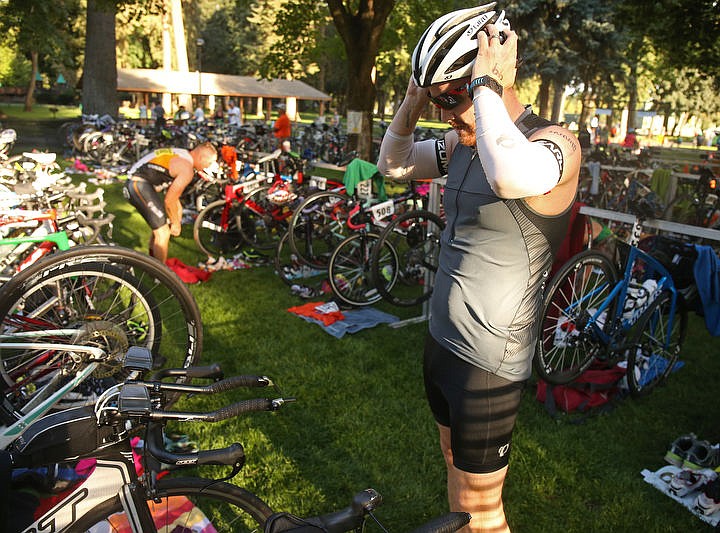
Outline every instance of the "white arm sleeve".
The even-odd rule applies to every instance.
[[[489,183],[493,190],[499,197],[509,199],[542,195],[557,185],[562,173],[563,158],[559,148],[550,141],[530,142],[520,131],[511,120],[500,97],[489,88],[481,87],[476,90],[473,99],[476,117],[476,134],[477,150]]]
[[[397,134],[388,129],[385,133],[381,146],[379,160],[377,165],[381,174],[393,180],[404,181],[415,179],[423,179],[439,177],[446,173],[447,159],[444,140],[436,140],[432,139],[423,141],[415,142],[412,134],[405,136]]]

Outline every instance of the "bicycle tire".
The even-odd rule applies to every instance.
[[[93,374],[58,405],[63,409],[94,402],[93,395],[109,386],[108,378],[113,384],[131,376],[121,368],[122,359],[129,346],[141,344],[140,333],[149,346],[158,345],[161,335],[161,319],[153,296],[143,294],[144,290],[135,278],[121,268],[93,263],[66,266],[54,273],[47,273],[43,281],[38,283],[33,279],[7,294],[7,301],[16,305],[1,309],[3,334],[18,337],[31,333],[37,334],[36,341],[62,343],[63,337],[54,331],[63,327],[75,330],[72,334],[64,337],[65,343],[95,346],[103,349],[108,357]],[[43,390],[50,377],[58,373],[70,376],[86,365],[88,356],[69,351],[29,348],[11,348],[4,346],[0,355],[0,376],[8,386],[5,394],[16,409],[20,410]],[[128,327],[129,323],[142,325],[142,329]],[[52,329],[48,334],[42,334],[43,329]],[[76,302],[66,306],[65,302]]]
[[[255,495],[246,490],[229,483],[199,478],[164,478],[157,481],[157,490],[154,497],[160,498],[161,503],[150,503],[156,524],[174,520],[177,512],[171,514],[170,497],[185,497],[201,511],[219,533],[254,532],[263,531],[267,518],[274,512],[267,504]],[[73,531],[88,531],[94,526],[101,524],[107,528],[103,531],[118,531],[127,524],[119,497],[115,496],[95,508],[73,524]],[[184,527],[191,525],[198,518],[197,514],[186,513],[181,517],[185,522],[172,522],[174,526],[183,531],[192,531]]]
[[[349,230],[346,224],[348,210],[346,206],[351,197],[343,193],[328,191],[319,191],[308,196],[296,208],[289,222],[289,242],[290,250],[298,257],[301,262],[314,269],[327,269],[331,255],[338,245],[347,237]]]
[[[383,230],[373,252],[371,263],[371,271],[375,284],[383,299],[394,305],[407,307],[417,305],[429,299],[432,293],[433,286],[431,278],[437,270],[439,257],[440,235],[445,226],[444,221],[436,214],[426,210],[413,210],[398,216]],[[389,265],[382,260],[384,242],[390,243],[397,253],[398,271],[388,272]],[[393,283],[387,283],[394,277]]]
[[[628,354],[627,369],[627,381],[630,394],[635,397],[645,396],[668,377],[679,357],[680,350],[686,336],[688,317],[683,297],[678,294],[672,331],[668,332],[668,321],[671,311],[672,293],[665,289],[649,306],[640,317],[634,328],[634,335],[630,343],[631,347]]]
[[[274,249],[285,231],[287,223],[285,218],[290,218],[290,214],[284,218],[276,212],[287,208],[281,208],[274,205],[266,198],[270,187],[264,186],[254,190],[244,197],[241,203],[238,227],[241,235],[247,245],[255,249],[264,250]]]
[[[382,297],[375,284],[370,271],[370,263],[373,247],[379,240],[379,235],[372,233],[362,234],[358,233],[350,236],[341,242],[332,255],[328,266],[329,282],[334,295],[348,306],[359,307],[367,306],[379,301]],[[388,263],[393,272],[397,272],[398,261],[396,252],[387,241],[383,245],[382,254],[388,253],[390,258]],[[395,275],[391,281],[385,281],[388,285],[387,290],[391,289],[390,284],[394,282]]]
[[[198,363],[202,350],[203,335],[200,311],[192,295],[187,288],[171,270],[155,259],[135,251],[116,246],[96,245],[92,246],[79,246],[50,255],[19,273],[0,288],[0,323],[3,334],[13,334],[20,325],[27,331],[38,328],[63,329],[72,323],[76,328],[87,328],[84,324],[98,321],[113,324],[112,333],[116,338],[124,336],[134,344],[150,348],[157,366],[187,367]],[[122,301],[120,293],[115,286],[115,294],[104,293],[109,299],[105,301],[100,298],[104,294],[89,292],[89,285],[83,286],[82,299],[69,300],[61,306],[56,306],[60,292],[53,296],[54,300],[44,300],[43,291],[61,287],[72,289],[75,283],[87,278],[97,277],[105,282],[119,283],[118,274],[120,269],[135,282],[125,281],[125,288],[136,288],[135,297],[144,300],[150,307],[153,324],[145,323],[128,314],[127,301]],[[170,404],[178,398],[175,394],[168,397]],[[113,288],[110,283],[105,283],[108,289]],[[180,376],[178,382],[188,381]],[[34,326],[29,319],[35,320]],[[36,300],[29,299],[34,295]]]
[[[221,199],[208,204],[198,215],[193,226],[193,235],[196,245],[209,257],[232,256],[239,252],[244,245],[245,241],[239,228],[238,219],[240,208],[235,202],[227,208],[225,200]],[[227,218],[227,228],[223,227],[222,221],[224,214]]]
[[[555,274],[548,287],[542,304],[540,326],[533,365],[539,377],[550,384],[559,385],[570,383],[581,375],[604,348],[587,325],[587,320],[590,316],[589,310],[596,309],[604,302],[619,279],[616,267],[606,255],[594,250],[586,250],[574,256]],[[609,331],[611,325],[609,320],[602,324],[602,331]],[[614,301],[607,310],[607,316],[614,316]]]

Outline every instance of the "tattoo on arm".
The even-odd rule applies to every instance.
[[[574,153],[577,148],[577,141],[572,136],[565,133],[552,130],[543,133],[551,134],[558,136],[566,141],[570,149]]]

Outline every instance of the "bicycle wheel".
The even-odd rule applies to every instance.
[[[440,235],[446,223],[437,215],[425,210],[415,210],[402,214],[390,223],[383,231],[373,252],[371,263],[371,270],[376,287],[385,300],[397,306],[413,306],[426,301],[432,294],[432,277],[437,270],[440,244]],[[387,242],[397,253],[397,271],[389,271],[390,266],[383,260],[383,256],[387,256],[387,249],[383,246]],[[394,283],[388,283],[394,277]]]
[[[566,384],[574,380],[588,368],[594,358],[600,354],[603,348],[588,324],[590,318],[607,298],[618,280],[618,273],[613,263],[602,253],[592,250],[588,250],[580,253],[569,260],[555,275],[549,285],[543,302],[540,326],[533,365],[540,378],[554,385]],[[604,332],[611,328],[610,320],[598,325]],[[606,316],[612,316],[614,312],[614,303],[607,310]]]
[[[333,252],[343,239],[347,237],[349,230],[346,225],[349,197],[343,193],[323,191],[309,195],[304,201],[299,204],[289,222],[289,246],[293,253],[305,264],[314,269],[326,269]]]
[[[364,234],[358,233],[346,238],[336,249],[331,256],[328,268],[330,285],[335,296],[344,303],[351,306],[368,306],[381,299],[381,295],[373,281],[370,269],[370,262],[373,248],[379,239],[379,235],[371,233]],[[382,246],[380,255],[383,259],[383,265],[392,272],[397,272],[398,266],[397,253],[387,240]],[[395,276],[390,280],[384,280],[388,292],[395,280]]]
[[[198,362],[202,348],[202,328],[198,306],[187,288],[172,271],[153,258],[121,247],[100,245],[83,247],[79,246],[50,256],[24,270],[0,288],[0,331],[3,343],[28,341],[90,345],[104,349],[108,356],[107,364],[102,365],[88,387],[75,390],[78,402],[93,401],[94,395],[125,376],[120,368],[120,360],[128,346],[144,346],[151,350],[157,366],[187,367]],[[20,409],[44,386],[49,375],[60,370],[66,373],[87,362],[87,357],[51,349],[13,348],[0,345],[0,373],[10,389],[14,404]]]
[[[260,250],[267,250],[274,249],[287,228],[287,220],[292,214],[289,207],[277,207],[266,198],[270,187],[262,187],[253,191],[245,197],[241,203],[239,214],[239,231],[246,244]]]
[[[235,202],[227,208],[225,200],[220,199],[211,203],[198,214],[193,227],[193,237],[199,248],[210,257],[231,256],[237,254],[245,243],[238,225],[240,208]]]
[[[211,525],[210,529],[221,533],[252,532],[263,531],[267,519],[273,512],[267,504],[249,491],[228,483],[200,478],[164,478],[157,481],[157,491],[153,498],[147,497],[149,507],[158,530],[165,526],[170,526],[162,531],[200,531],[196,528],[205,517]],[[129,524],[125,515],[119,498],[115,497],[103,503],[79,519],[73,526],[73,531],[129,531]]]
[[[682,296],[678,295],[674,316],[672,312],[672,294],[668,291],[663,291],[642,314],[634,328],[635,334],[630,343],[631,347],[628,354],[627,371],[627,380],[630,393],[634,396],[645,396],[657,385],[666,379],[676,363],[687,332],[687,311]]]

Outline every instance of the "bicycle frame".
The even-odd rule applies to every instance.
[[[1,214],[4,220],[1,226],[6,228],[21,227],[35,227],[30,235],[0,238],[0,247],[7,246],[13,248],[4,253],[0,261],[0,265],[3,269],[12,264],[35,244],[40,243],[36,251],[32,253],[18,265],[18,271],[22,270],[49,253],[55,247],[61,250],[68,250],[70,246],[69,239],[65,231],[58,231],[57,216],[54,210],[42,211],[31,211],[19,209],[5,210]],[[0,276],[0,281],[7,281],[9,276]]]
[[[51,394],[41,394],[24,408],[26,413],[16,422],[8,426],[0,426],[0,449],[4,449],[21,436],[30,425],[45,414],[69,392],[94,373],[98,366],[98,362],[90,362],[86,367],[79,371],[64,385]],[[37,343],[30,342],[24,343],[0,342],[0,348],[25,348],[43,350],[59,350],[86,353],[98,360],[104,359],[106,355],[102,349],[95,347],[69,344]],[[65,334],[72,335],[75,330],[68,330]],[[4,337],[18,338],[14,336],[0,336],[0,340]]]
[[[660,294],[663,290],[671,292],[671,301],[669,321],[665,341],[669,343],[672,333],[677,305],[677,291],[673,282],[671,275],[663,265],[653,257],[631,244],[626,264],[623,277],[618,281],[609,294],[592,315],[588,317],[584,330],[588,332],[612,353],[620,349],[626,334]],[[657,289],[651,293],[642,306],[634,310],[629,318],[624,318],[624,304],[627,298],[630,283],[635,265],[638,259],[660,276],[657,282]],[[580,307],[599,292],[607,288],[607,284],[597,288],[589,293],[566,310],[569,314],[573,314],[575,308]],[[616,303],[612,314],[608,314],[613,303]]]

